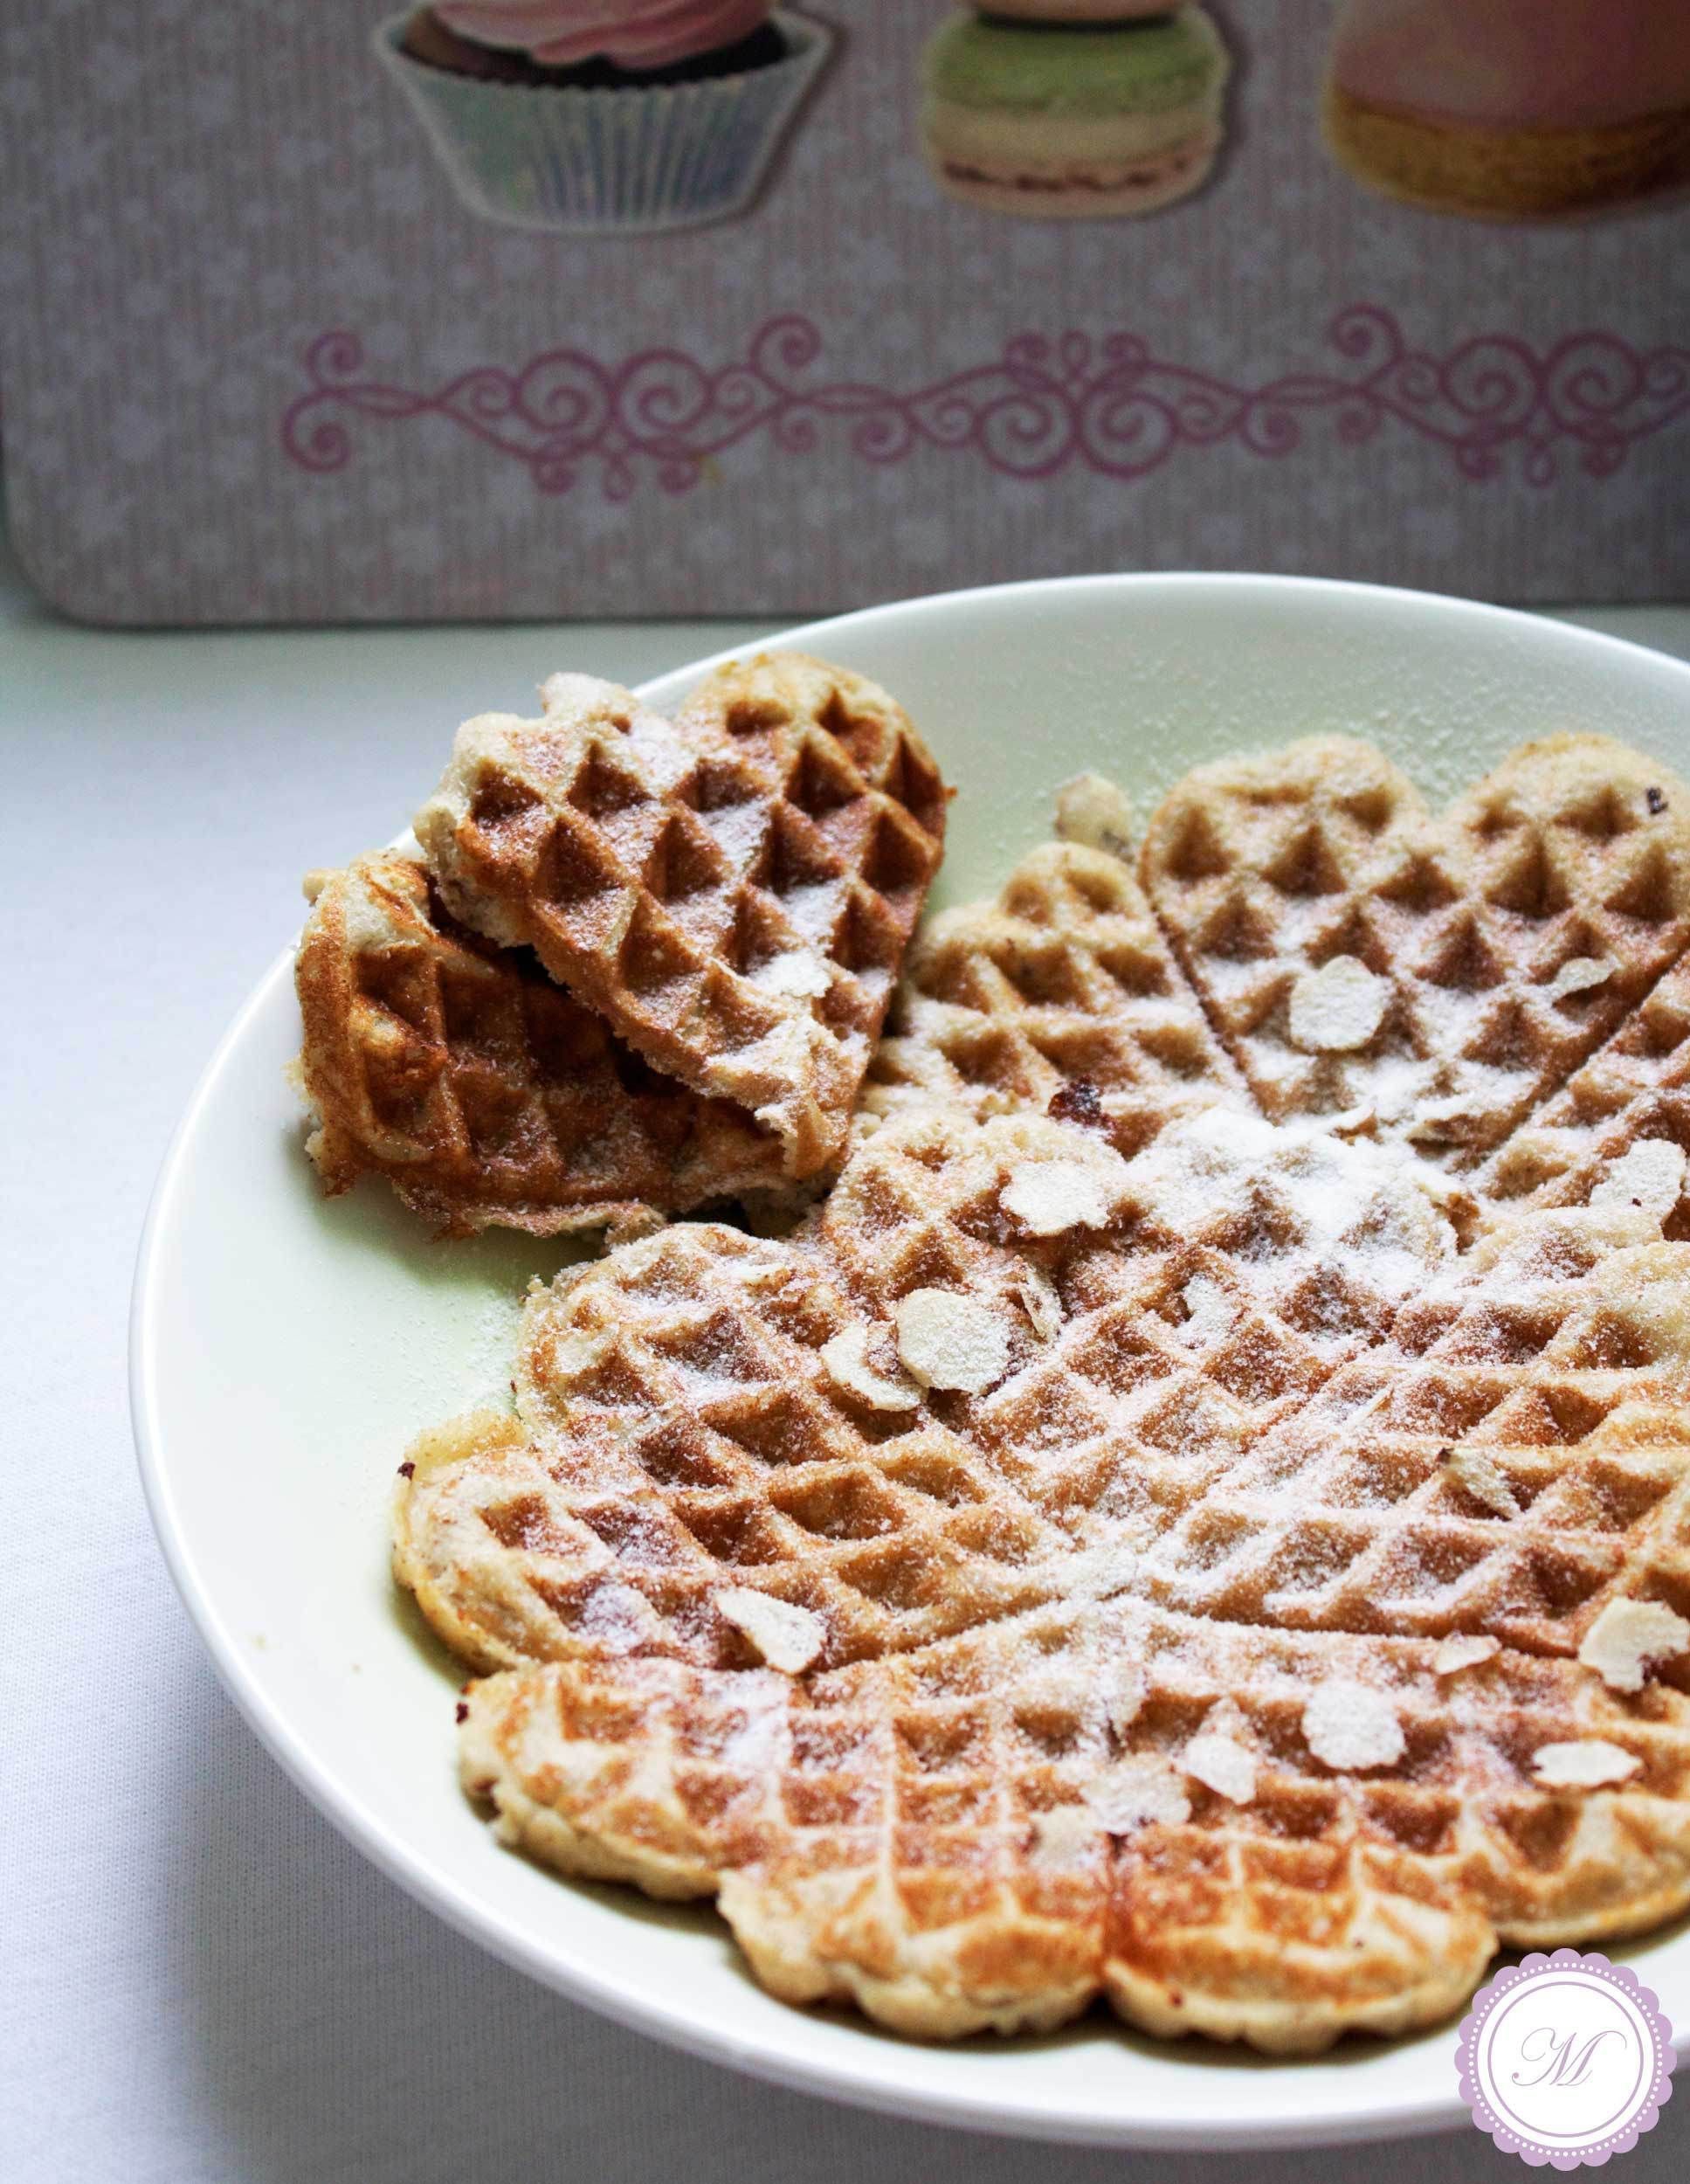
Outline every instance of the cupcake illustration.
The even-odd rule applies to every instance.
[[[1324,133],[1332,153],[1361,182],[1390,197],[1439,211],[1503,220],[1555,218],[1618,204],[1690,182],[1690,3],[1686,0],[1343,0],[1334,35],[1324,103]]]
[[[719,221],[743,212],[755,198],[785,132],[829,55],[832,35],[820,24],[762,0],[445,0],[389,19],[376,32],[376,52],[408,96],[466,204],[501,223],[563,232],[659,232]]]
[[[1116,218],[1155,211],[1194,193],[1208,177],[1223,138],[1223,100],[1231,62],[1215,25],[1202,8],[1148,0],[991,0],[988,13],[960,12],[941,27],[926,52],[922,135],[928,162],[948,195],[975,206],[1031,218]]]

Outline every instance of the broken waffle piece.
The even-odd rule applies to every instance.
[[[623,1238],[711,1200],[782,1191],[784,1166],[780,1139],[731,1103],[709,1100],[654,1071],[532,960],[469,933],[450,916],[417,860],[386,851],[357,860],[342,872],[318,874],[294,967],[304,1035],[296,1074],[314,1123],[307,1146],[330,1194],[345,1191],[364,1172],[383,1174],[410,1208],[449,1236],[500,1226],[552,1235],[598,1227]]]
[[[417,836],[449,906],[465,923],[504,945],[531,945],[548,971],[659,1069],[702,1095],[741,1105],[781,1140],[789,1176],[812,1177],[836,1158],[909,939],[941,854],[948,791],[921,737],[890,697],[859,676],[796,655],[769,655],[719,671],[672,723],[616,686],[576,674],[549,679],[538,720],[489,714],[465,724],[438,790],[416,817]]]

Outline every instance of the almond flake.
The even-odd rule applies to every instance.
[[[793,1676],[804,1672],[821,1656],[828,1634],[821,1618],[810,1610],[747,1587],[730,1587],[717,1592],[713,1599],[720,1614],[748,1639],[769,1667]]]
[[[1591,1206],[1635,1206],[1663,1220],[1675,1208],[1684,1188],[1687,1155],[1678,1144],[1666,1139],[1646,1139],[1635,1144],[1615,1163],[1590,1194]]]
[[[824,1368],[836,1385],[874,1410],[890,1413],[906,1413],[918,1408],[923,1399],[921,1388],[906,1374],[895,1358],[871,1354],[871,1348],[879,1352],[890,1349],[889,1330],[859,1324],[847,1328],[823,1346],[820,1354]]]
[[[1592,989],[1604,984],[1612,976],[1617,966],[1611,960],[1604,957],[1574,957],[1563,964],[1543,990],[1545,999],[1553,1004],[1568,996]]]
[[[752,983],[768,991],[790,998],[820,998],[831,990],[833,974],[826,964],[809,950],[795,950],[774,957],[748,974]]]
[[[1238,1318],[1238,1307],[1209,1275],[1193,1275],[1180,1294],[1189,1317],[1176,1330],[1176,1339],[1187,1347],[1202,1346],[1206,1348],[1224,1339]]]
[[[1500,1650],[1499,1641],[1493,1637],[1458,1634],[1442,1641],[1433,1655],[1431,1664],[1433,1674],[1440,1677],[1452,1676],[1491,1659]]]
[[[1060,1296],[1054,1284],[1036,1267],[1029,1265],[1021,1268],[1007,1286],[1005,1294],[1024,1311],[1035,1335],[1043,1342],[1053,1341],[1062,1328],[1065,1316]]]
[[[1001,1204],[1031,1235],[1053,1236],[1078,1227],[1101,1228],[1108,1220],[1110,1204],[1105,1177],[1096,1162],[1045,1159],[1025,1162],[1013,1170],[1001,1196]]]
[[[1313,1754],[1335,1771],[1362,1771],[1394,1765],[1404,1757],[1407,1744],[1396,1708],[1384,1695],[1368,1686],[1343,1679],[1322,1683],[1308,1701],[1301,1716],[1304,1736]]]
[[[1131,1662],[1120,1662],[1105,1683],[1105,1713],[1110,1729],[1118,1736],[1123,1736],[1142,1711],[1149,1691],[1144,1672]]]
[[[1003,1376],[1009,1362],[1010,1332],[997,1311],[974,1297],[934,1287],[913,1290],[898,1306],[896,1318],[899,1356],[911,1374],[926,1387],[980,1395]]]
[[[1063,1805],[1034,1815],[1031,1824],[1032,1841],[1028,1853],[1031,1863],[1042,1870],[1059,1869],[1077,1863],[1097,1847],[1103,1831],[1096,1815],[1083,1805]]]
[[[1133,1755],[1123,1758],[1087,1783],[1084,1799],[1110,1835],[1125,1835],[1149,1823],[1176,1824],[1190,1819],[1190,1799],[1178,1774],[1166,1759],[1151,1755]]]
[[[1690,1622],[1660,1602],[1621,1597],[1609,1601],[1596,1619],[1577,1652],[1579,1662],[1596,1671],[1609,1689],[1635,1693],[1643,1688],[1648,1662],[1690,1651]]]
[[[1532,1763],[1538,1782],[1549,1787],[1597,1787],[1626,1780],[1639,1770],[1641,1762],[1636,1756],[1604,1738],[1549,1743],[1534,1752]]]
[[[1205,1731],[1194,1738],[1186,1746],[1181,1760],[1186,1773],[1233,1804],[1243,1805],[1254,1801],[1259,1762],[1254,1753],[1229,1736]]]
[[[1515,1518],[1521,1515],[1521,1507],[1509,1482],[1493,1456],[1484,1448],[1464,1442],[1459,1448],[1445,1452],[1444,1466],[1446,1475],[1471,1496],[1502,1517]]]
[[[1346,1052],[1362,1047],[1376,1034],[1383,1018],[1390,992],[1389,985],[1354,956],[1334,957],[1318,971],[1300,973],[1290,996],[1289,1028],[1293,1044],[1307,1052]]]
[[[1130,860],[1133,827],[1130,805],[1123,791],[1103,777],[1088,771],[1070,780],[1059,790],[1056,833],[1061,840],[1105,852],[1123,860]]]

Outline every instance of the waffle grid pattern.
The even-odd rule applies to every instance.
[[[711,1102],[652,1070],[595,1016],[522,957],[492,946],[454,924],[417,860],[390,853],[361,859],[322,884],[307,923],[295,967],[305,1034],[299,1073],[317,1124],[307,1146],[330,1192],[344,1192],[364,1171],[384,1174],[408,1206],[445,1234],[459,1236],[493,1224],[551,1234],[604,1227],[617,1240],[724,1195],[779,1192],[783,1168],[779,1141],[727,1102]]]
[[[786,654],[729,667],[702,688],[675,725],[642,710],[630,693],[581,675],[553,677],[537,722],[488,715],[465,725],[438,792],[417,817],[417,835],[455,914],[497,942],[532,945],[548,969],[666,1075],[748,1110],[782,1138],[790,1176],[813,1176],[838,1154],[902,957],[941,854],[947,791],[915,730],[883,692],[842,671]]]
[[[866,1096],[864,1139],[824,1206],[790,1243],[675,1229],[570,1278],[530,1305],[514,1420],[477,1420],[420,1460],[399,1519],[398,1569],[482,1680],[468,1688],[460,1763],[507,1842],[565,1870],[716,1898],[760,1980],[793,2001],[844,2001],[923,2036],[1050,2027],[1103,1994],[1135,2024],[1306,2052],[1354,2028],[1398,2032],[1445,2015],[1470,1992],[1500,1940],[1541,1946],[1640,1930],[1690,1903],[1690,1651],[1655,1661],[1636,1694],[1610,1687],[1578,1652],[1604,1607],[1631,1597],[1690,1621],[1690,1261],[1669,1211],[1597,1189],[1618,1151],[1661,1134],[1686,1032],[1683,791],[1617,748],[1576,738],[1515,754],[1438,827],[1376,753],[1330,743],[1182,785],[1150,824],[1140,890],[1118,857],[1072,840],[1034,855],[995,905],[942,918],[916,950]],[[904,1305],[931,1293],[966,1298],[1001,1329],[1001,1369],[884,1405],[831,1373],[823,1351],[853,1329],[895,1374]],[[1297,981],[1349,953],[1386,989],[1373,1032],[1322,1052],[1292,1033]],[[725,1587],[765,1593],[813,1619],[814,1657],[785,1675],[712,1601]],[[1608,1780],[1555,1787],[1540,1755],[1561,1743],[1600,1756]],[[1328,1686],[1329,1713],[1366,1732],[1355,1757],[1330,1754],[1310,1701]],[[1193,1061],[1168,1068],[1169,1026]]]

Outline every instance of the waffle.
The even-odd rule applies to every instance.
[[[976,1116],[1046,1109],[1052,1100],[1093,1115],[1124,1155],[1140,1151],[1170,1120],[1215,1104],[1249,1108],[1248,1095],[1173,959],[1128,863],[1125,815],[1105,784],[1088,783],[1089,796],[1067,801],[1063,824],[1088,838],[1045,844],[1022,860],[997,900],[940,914],[917,939],[861,1098],[866,1123],[927,1105],[952,1105]]]
[[[1580,1205],[1605,1190],[1624,1203],[1642,1194],[1666,1220],[1667,1234],[1681,1239],[1687,1231],[1680,1206],[1686,1151],[1690,1149],[1690,968],[1682,963],[1664,977],[1615,1033],[1571,1078],[1555,1098],[1543,1106],[1493,1154],[1474,1182],[1488,1199],[1505,1205]]]
[[[298,1075],[316,1120],[307,1147],[330,1193],[345,1191],[365,1171],[385,1176],[408,1206],[445,1234],[459,1236],[493,1224],[549,1234],[601,1227],[620,1239],[714,1198],[781,1190],[782,1145],[742,1111],[658,1075],[527,957],[490,944],[456,925],[416,860],[389,852],[364,858],[320,881],[297,956],[296,978],[305,1031]]]
[[[1189,978],[1265,1113],[1278,1122],[1309,1116],[1404,1140],[1431,1164],[1469,1173],[1610,1035],[1690,942],[1690,793],[1639,754],[1597,736],[1561,736],[1521,748],[1435,823],[1404,777],[1366,744],[1315,738],[1269,757],[1199,768],[1176,788],[1152,818],[1141,858],[1143,885]]]
[[[933,2036],[1050,2027],[1102,1993],[1135,2024],[1308,2051],[1354,2027],[1397,2032],[1445,2015],[1469,1992],[1500,1940],[1541,1946],[1637,1929],[1690,1899],[1690,1252],[1631,1206],[1527,1212],[1465,1254],[1411,1154],[1215,1110],[1176,1121],[1130,1163],[1093,1129],[1023,1115],[976,1123],[937,1109],[889,1119],[856,1154],[817,1220],[784,1244],[686,1227],[617,1251],[530,1301],[512,1419],[482,1418],[420,1444],[399,1507],[396,1561],[434,1623],[484,1677],[466,1695],[463,1780],[496,1808],[502,1838],[569,1871],[633,1881],[659,1895],[714,1894],[760,1980],[789,2000],[849,1999],[895,2028]]]
[[[551,678],[539,721],[486,715],[464,726],[440,788],[415,821],[424,854],[455,916],[497,943],[533,947],[548,970],[658,1068],[707,1096],[734,1102],[780,1137],[790,1177],[815,1176],[842,1151],[858,1089],[941,850],[947,793],[930,756],[900,708],[872,683],[798,655],[772,655],[728,667],[707,682],[673,725],[614,686],[576,674]]]

